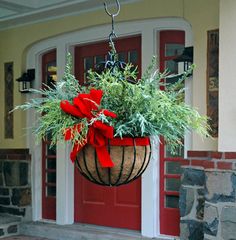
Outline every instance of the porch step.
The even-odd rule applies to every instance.
[[[61,225],[57,225],[52,223],[34,222],[25,222],[20,224],[20,233],[24,235],[39,237],[42,237],[54,240],[147,240],[152,238],[146,238],[141,236],[140,232],[135,231],[120,229],[109,228],[83,224]]]
[[[21,220],[22,219],[18,217],[0,213],[0,238],[2,238],[10,236],[18,235],[19,233],[19,225]]]

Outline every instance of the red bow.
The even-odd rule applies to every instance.
[[[60,106],[63,111],[69,114],[79,118],[87,118],[88,123],[92,123],[90,124],[88,132],[86,141],[83,143],[75,143],[73,147],[72,151],[70,155],[72,162],[74,162],[79,151],[83,148],[86,143],[93,145],[95,147],[98,158],[102,167],[113,167],[114,165],[106,148],[106,139],[109,138],[109,139],[113,138],[113,127],[105,124],[101,120],[90,121],[102,113],[106,116],[116,118],[116,114],[105,109],[98,111],[98,108],[101,102],[103,91],[101,90],[91,89],[89,94],[78,94],[78,96],[73,99],[73,104],[66,100],[61,101]],[[74,131],[80,132],[82,127],[81,124],[77,124],[70,128],[66,129],[65,134],[65,140],[70,140],[74,138]]]

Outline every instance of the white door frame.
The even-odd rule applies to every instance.
[[[41,88],[41,58],[42,54],[51,49],[57,49],[57,55],[58,77],[60,79],[63,75],[65,64],[67,50],[72,52],[75,45],[95,42],[107,39],[110,31],[110,25],[103,25],[89,28],[70,33],[66,33],[62,35],[47,39],[33,45],[29,50],[27,56],[27,68],[36,68],[36,77],[34,83],[34,88]],[[193,46],[192,31],[190,24],[183,19],[179,18],[162,18],[160,19],[153,19],[119,23],[116,24],[116,31],[119,37],[125,37],[135,35],[141,35],[142,39],[142,73],[150,63],[153,55],[159,56],[159,43],[158,32],[162,30],[181,30],[185,31],[185,36],[186,46]],[[141,186],[142,197],[141,232],[143,236],[152,237],[156,237],[160,236],[160,226],[159,221],[160,217],[159,208],[159,152],[158,141],[153,146],[153,156],[147,169],[142,177]],[[69,145],[60,144],[57,148],[57,164],[57,224],[72,224],[74,221],[74,166],[70,163],[69,156]],[[36,144],[30,130],[28,130],[27,139],[28,146],[32,155],[32,194],[33,220],[42,220],[42,191],[41,178],[42,174],[41,161],[41,146]],[[35,122],[36,118],[34,111],[27,111],[27,127],[30,127],[32,122]],[[35,97],[33,94],[27,94],[28,99]],[[189,93],[191,96],[191,85]],[[191,143],[191,140],[186,141]]]

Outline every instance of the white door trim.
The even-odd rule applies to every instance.
[[[66,51],[76,45],[95,42],[107,39],[110,31],[110,25],[104,25],[89,28],[70,33],[66,33],[62,35],[47,39],[33,45],[29,50],[27,56],[27,68],[36,68],[36,78],[34,82],[34,87],[38,89],[41,85],[40,75],[41,77],[41,57],[42,53],[50,49],[57,48],[58,78],[62,77],[65,65]],[[159,56],[158,43],[158,32],[162,30],[181,30],[185,31],[186,41],[186,46],[193,46],[192,31],[190,24],[183,19],[179,18],[162,18],[160,19],[154,19],[117,23],[116,26],[116,31],[119,37],[130,36],[138,34],[142,36],[142,72],[144,72],[150,62],[153,55]],[[156,143],[153,149],[155,154],[142,178],[142,207],[141,232],[143,236],[152,237],[156,237],[160,236],[159,211],[159,149]],[[69,151],[68,146],[58,150],[57,169],[57,184],[57,224],[69,224],[73,223],[74,204],[71,202],[74,200],[73,183],[73,168],[72,164],[65,164],[65,161],[69,161],[67,155]],[[41,176],[42,172],[41,165],[41,157],[40,146],[36,145],[29,129],[27,136],[28,146],[32,155],[32,170],[33,220],[39,220],[42,218],[41,211]],[[36,119],[34,111],[27,112],[27,127],[31,126],[31,123]],[[34,97],[34,95],[29,94],[28,99]]]

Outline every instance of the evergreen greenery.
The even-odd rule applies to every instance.
[[[183,85],[183,81],[192,69],[185,73],[176,84],[171,85],[167,85],[163,83],[162,79],[170,77],[167,71],[162,73],[155,69],[155,59],[139,81],[136,72],[131,64],[127,64],[122,70],[116,65],[99,73],[93,71],[89,71],[89,77],[90,83],[89,87],[80,86],[79,83],[71,73],[71,57],[69,55],[63,79],[59,81],[51,87],[47,86],[41,90],[31,90],[35,93],[39,94],[40,96],[23,105],[16,107],[16,109],[25,109],[34,108],[40,116],[38,122],[35,126],[34,133],[39,139],[43,138],[48,134],[52,135],[52,144],[64,139],[64,134],[67,128],[71,128],[75,136],[72,140],[73,143],[77,142],[81,143],[85,141],[87,134],[89,124],[85,118],[77,118],[67,114],[61,110],[60,105],[61,100],[69,100],[70,102],[80,93],[88,93],[91,88],[99,89],[103,90],[103,96],[101,104],[99,108],[109,110],[117,114],[117,118],[113,119],[101,113],[96,117],[108,124],[114,127],[114,137],[123,137],[129,136],[134,137],[152,136],[150,135],[163,136],[173,149],[180,144],[186,131],[194,130],[203,136],[208,136],[208,131],[207,118],[201,115],[193,108],[183,102],[184,90]],[[81,132],[76,131],[72,126],[82,122],[83,128]],[[165,91],[159,89],[161,86],[165,88]],[[130,83],[131,80],[136,83]]]

